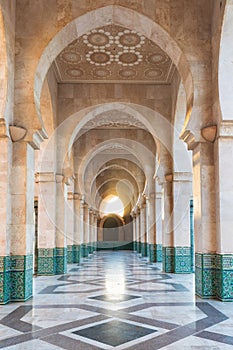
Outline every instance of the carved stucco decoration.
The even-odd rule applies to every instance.
[[[103,154],[126,154],[131,155],[131,152],[130,152],[122,146],[119,144],[110,144],[107,149],[104,150],[100,153]]]
[[[109,128],[111,129],[120,128],[124,129],[133,128],[138,128],[145,129],[145,126],[136,118],[131,115],[115,110],[111,110],[113,111],[102,113],[85,124],[84,129],[102,128],[103,129]]]
[[[169,56],[155,44],[138,32],[126,29],[120,26],[113,25],[109,25],[91,31],[74,41],[63,50],[56,59],[53,66],[57,75],[58,81],[63,82],[109,81],[117,81],[121,80],[160,83],[170,83],[175,68]]]

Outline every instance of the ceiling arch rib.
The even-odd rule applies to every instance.
[[[117,179],[119,183],[118,184],[116,189],[118,189],[121,182],[122,181],[128,181],[130,184],[132,191],[133,189],[132,195],[134,200],[136,200],[140,192],[138,184],[136,180],[131,173],[125,170],[119,170],[117,171],[105,171],[105,173],[102,173],[98,175],[96,179],[93,183],[91,189],[91,194],[92,194],[99,189],[101,185],[105,183],[106,181],[110,181],[113,179]]]
[[[139,159],[139,164],[142,163],[142,169],[146,169],[144,171],[145,175],[148,168],[154,169],[154,155],[150,154],[148,149],[147,149],[142,145],[132,140],[120,139],[122,140],[114,140],[114,142],[112,145],[112,140],[109,140],[99,145],[94,150],[90,150],[86,158],[84,158],[80,165],[78,173],[79,184],[81,193],[85,188],[84,182],[85,184],[85,178],[84,180],[83,175],[88,164],[100,151],[109,151],[115,154],[115,150],[120,150],[126,151],[135,156]]]
[[[138,184],[139,192],[143,192],[145,184],[145,177],[143,177],[143,181],[140,177],[139,179],[137,175],[132,169],[130,171],[129,169],[119,165],[117,162],[115,165],[112,165],[102,169],[95,175],[91,174],[91,184],[90,188],[92,189],[94,182],[98,183],[97,182],[97,180],[98,176],[102,176],[102,174],[106,171],[114,171],[114,173],[118,173],[119,169],[121,172],[122,170],[131,175],[137,183]],[[87,188],[86,189],[87,191]]]
[[[97,189],[94,200],[96,208],[99,208],[100,204],[103,199],[109,195],[115,195],[119,197],[124,205],[125,211],[125,213],[129,215],[132,209],[136,202],[132,195],[134,191],[134,189],[132,189],[132,185],[124,180],[115,178],[117,179],[112,179],[101,184],[99,188]]]

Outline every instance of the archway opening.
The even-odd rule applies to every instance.
[[[103,227],[104,231],[103,233],[103,237],[104,241],[118,241],[119,237],[118,236],[119,220],[118,220],[114,217],[113,216],[109,216],[105,221]]]
[[[116,214],[123,218],[124,214],[124,206],[121,200],[118,196],[112,195],[110,195],[105,198],[102,201],[100,205],[100,216],[102,217],[111,214]]]

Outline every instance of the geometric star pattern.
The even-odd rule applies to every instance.
[[[233,345],[232,327],[233,311],[222,303],[214,300],[208,301],[195,300],[192,275],[174,275],[161,272],[161,264],[150,265],[138,258],[137,254],[130,252],[99,252],[80,266],[74,264],[70,266],[68,275],[52,276],[43,276],[36,278],[35,283],[36,290],[34,298],[23,304],[14,304],[3,306],[0,312],[0,349],[29,349],[40,348],[44,350],[73,349],[93,350],[114,348],[135,350],[183,348],[191,349],[200,348],[231,349]]]

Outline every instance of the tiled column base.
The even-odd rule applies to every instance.
[[[68,245],[67,248],[67,263],[68,263],[72,264],[74,261],[74,246],[72,245]]]
[[[217,298],[223,301],[233,301],[233,254],[228,254],[220,255],[220,254],[216,256],[216,294]]]
[[[52,275],[56,274],[56,268],[55,249],[57,248],[38,248],[38,268],[37,275]]]
[[[163,247],[163,268],[165,272],[170,273],[174,272],[174,247]]]
[[[93,253],[94,249],[93,247],[93,243],[89,243],[87,246],[88,251],[88,255]]]
[[[4,257],[0,257],[0,304],[5,304],[9,302],[11,297],[10,294],[10,269],[11,265],[10,262],[10,257],[8,256]]]
[[[63,248],[56,248],[56,274],[63,274],[67,272],[67,248],[61,247]]]
[[[25,301],[32,297],[32,292],[33,270],[33,255],[22,256],[14,256],[0,257],[0,304],[5,304],[11,301]]]
[[[141,243],[141,253],[142,257],[146,257],[147,256],[146,243]]]
[[[192,273],[191,248],[192,247],[175,247],[175,251],[174,272],[177,273]]]
[[[136,252],[137,250],[137,242],[135,241],[133,241],[133,251]]]
[[[10,274],[11,278],[10,287],[10,295],[11,293],[10,300],[13,301],[24,301],[32,297],[32,293],[33,271],[33,255],[27,255],[25,256],[11,256],[11,270]]]
[[[81,257],[83,258],[87,258],[89,254],[88,251],[88,246],[86,244],[82,244],[81,247]]]
[[[138,253],[141,254],[142,250],[142,243],[140,242],[138,242]]]
[[[80,263],[81,255],[81,246],[79,245],[73,245],[73,255],[74,253],[73,258],[74,259],[73,262],[76,263]]]
[[[233,254],[207,254],[195,253],[195,263],[196,267],[195,272],[196,294],[203,298],[217,298],[223,301],[233,301]]]
[[[191,265],[191,248],[189,247],[163,247],[163,267],[165,272],[176,273],[190,273],[192,272]]]
[[[149,244],[149,258],[151,263],[160,262],[162,262],[162,254],[163,256],[162,249],[162,244]]]

